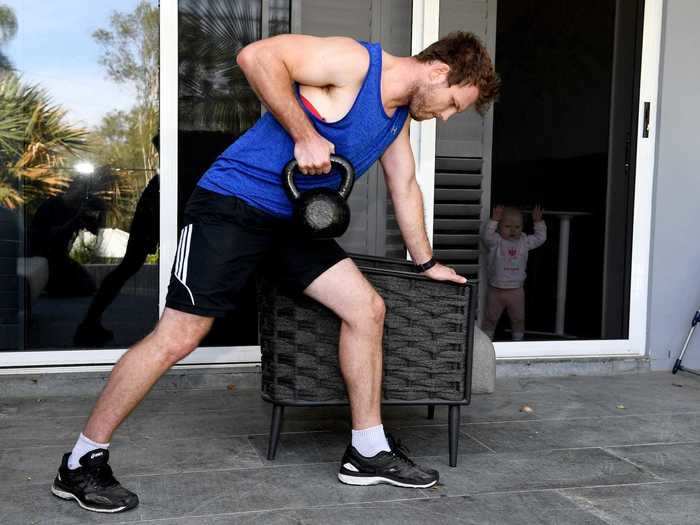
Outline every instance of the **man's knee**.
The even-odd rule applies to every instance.
[[[210,329],[213,319],[185,314],[175,319],[163,317],[152,334],[156,339],[156,346],[161,359],[172,364],[176,363],[188,355],[198,347],[201,341]]]
[[[348,317],[344,320],[352,326],[361,327],[368,327],[375,328],[383,326],[386,312],[386,307],[383,298],[377,293],[373,291],[365,299],[360,307],[353,310]]]
[[[162,361],[169,363],[171,365],[176,363],[188,355],[197,348],[201,339],[194,337],[190,334],[168,328],[157,332],[158,343],[157,347],[159,355]]]
[[[383,299],[378,293],[374,293],[371,299],[371,303],[370,310],[372,319],[375,323],[383,325],[386,313],[386,307],[385,303]]]

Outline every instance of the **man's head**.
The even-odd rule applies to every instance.
[[[501,237],[507,240],[518,240],[521,236],[523,228],[523,219],[522,212],[516,208],[505,208],[503,212],[501,220],[499,222],[498,229]]]
[[[465,110],[473,104],[479,113],[483,114],[498,94],[500,83],[486,49],[477,37],[468,32],[452,32],[413,57],[420,64],[425,66],[423,78],[415,87],[409,106],[411,115],[415,120],[424,120],[434,118],[445,120],[454,114]]]

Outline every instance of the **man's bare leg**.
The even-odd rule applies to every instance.
[[[350,259],[345,259],[329,269],[316,279],[304,292],[335,312],[341,319],[339,362],[349,395],[352,414],[353,440],[343,456],[338,476],[341,482],[352,485],[371,485],[382,483],[411,488],[427,488],[436,484],[440,478],[437,471],[417,465],[387,441],[381,425],[382,342],[385,309],[383,300]],[[356,444],[357,429],[362,431]],[[362,451],[365,446],[370,452]],[[384,446],[379,446],[380,439]]]
[[[135,345],[122,357],[114,368],[107,385],[100,396],[85,428],[72,451],[64,455],[50,491],[61,499],[77,501],[80,506],[88,510],[111,513],[124,511],[136,507],[139,502],[138,496],[121,485],[111,473],[108,465],[109,453],[106,449],[114,431],[145,396],[158,379],[174,364],[193,351],[212,325],[213,319],[189,314],[166,308],[156,328],[147,336]]]
[[[320,276],[305,290],[305,294],[315,299],[336,313],[341,320],[339,359],[341,369],[347,388],[351,408],[353,429],[362,429],[381,425],[382,341],[385,306],[382,299],[350,259],[345,259],[329,269]]]
[[[124,354],[112,371],[108,383],[101,394],[86,425],[83,434],[91,440],[100,443],[108,443],[117,428],[146,395],[158,379],[171,367],[194,350],[210,329],[213,322],[213,318],[194,315],[166,308],[159,322],[153,331]]]

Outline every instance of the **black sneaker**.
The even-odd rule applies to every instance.
[[[386,435],[391,448],[390,452],[382,451],[372,457],[364,457],[353,447],[349,445],[343,457],[338,475],[339,480],[345,484],[366,486],[384,483],[401,487],[416,488],[430,488],[439,481],[439,474],[436,470],[425,468],[415,464],[404,452],[405,447],[401,447],[400,443],[395,443],[391,436]]]
[[[113,476],[111,468],[108,464],[109,452],[105,449],[96,449],[84,455],[79,461],[81,466],[74,470],[68,469],[68,460],[70,453],[64,455],[56,477],[50,491],[57,497],[68,500],[75,499],[82,508],[95,512],[112,513],[120,512],[134,508],[139,504],[138,496],[121,486]]]

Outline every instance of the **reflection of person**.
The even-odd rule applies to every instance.
[[[352,441],[343,458],[338,476],[342,482],[358,485],[385,483],[414,488],[432,487],[438,480],[438,472],[414,464],[385,434],[381,423],[382,337],[385,306],[382,299],[335,241],[312,241],[301,236],[291,223],[292,207],[281,183],[281,169],[294,156],[303,174],[322,175],[331,172],[330,154],[335,152],[351,160],[359,177],[380,157],[405,244],[424,275],[437,280],[466,281],[452,269],[434,261],[424,226],[422,196],[415,177],[409,134],[409,114],[416,119],[447,118],[472,106],[484,109],[496,94],[498,83],[488,53],[473,35],[457,32],[433,44],[416,57],[395,57],[383,51],[379,44],[357,42],[347,38],[322,38],[299,35],[282,35],[255,42],[239,52],[237,62],[269,111],[219,157],[200,181],[188,203],[163,316],[154,331],[125,354],[116,367],[72,453],[65,455],[52,489],[57,496],[79,500],[84,507],[115,512],[136,506],[139,499],[109,476],[101,478],[92,473],[108,471],[106,447],[114,431],[167,369],[193,351],[212,325],[213,319],[238,306],[238,293],[262,263],[270,266],[282,282],[327,306],[341,318],[339,361],[349,395],[352,418]],[[301,188],[336,185],[337,175],[300,180]],[[88,499],[83,488],[86,479],[95,480],[89,494],[101,497]]]
[[[522,212],[515,208],[504,208],[498,205],[493,211],[492,218],[486,225],[482,234],[482,238],[488,249],[488,265],[487,270],[488,280],[487,303],[486,310],[482,324],[482,329],[492,339],[499,319],[505,308],[510,319],[513,341],[523,340],[525,321],[525,296],[523,287],[526,277],[526,270],[529,251],[541,246],[546,240],[546,225],[542,217],[542,210],[538,205],[533,209],[534,234],[530,235],[523,233],[523,219]]]
[[[136,207],[129,231],[129,237],[125,254],[118,266],[105,277],[95,295],[84,319],[75,333],[75,345],[96,346],[103,345],[113,337],[112,332],[104,328],[101,323],[102,314],[115,298],[127,280],[135,274],[145,263],[147,255],[156,251],[159,237],[159,175],[155,174],[150,180],[140,197]],[[157,134],[152,140],[154,147],[159,151],[159,138]]]
[[[49,268],[49,278],[46,290],[47,294],[53,296],[80,296],[91,295],[95,290],[95,281],[82,266],[69,255],[73,242],[80,231],[85,229],[96,236],[104,219],[105,209],[104,201],[90,192],[90,181],[82,177],[75,178],[64,193],[46,200],[38,208],[31,222],[30,229],[30,250],[31,256],[47,258]]]

